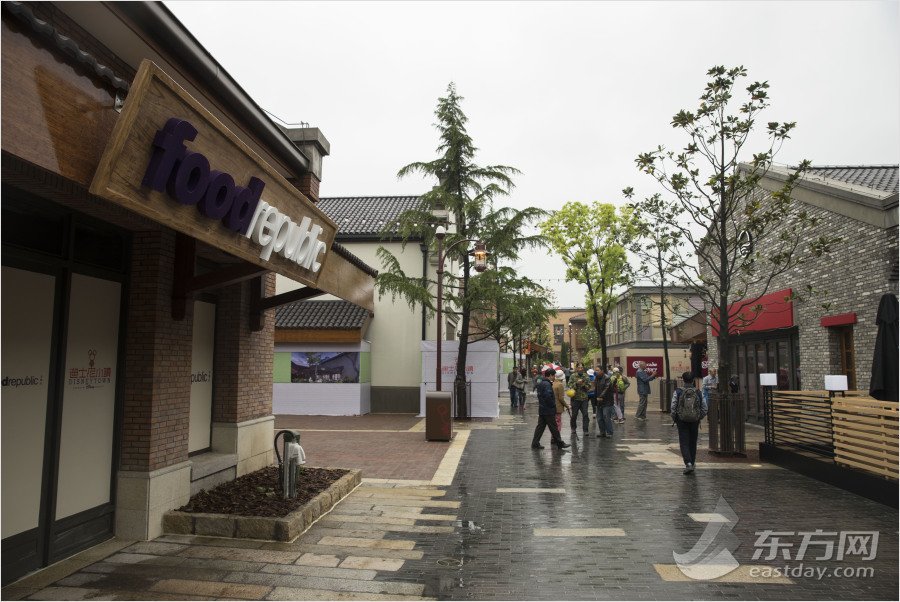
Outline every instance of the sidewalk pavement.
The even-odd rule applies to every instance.
[[[457,421],[452,442],[425,442],[424,419],[411,415],[370,415],[358,417],[277,416],[275,428],[298,428],[309,466],[362,468],[364,483],[294,542],[282,543],[187,536],[163,536],[149,542],[112,540],[3,588],[2,599],[65,600],[97,599],[382,600],[597,600],[787,599],[894,600],[898,598],[898,518],[896,510],[775,466],[748,459],[721,459],[699,452],[696,474],[683,476],[675,429],[666,415],[651,411],[645,423],[629,417],[611,439],[594,437],[595,430],[571,432],[565,415],[563,437],[573,447],[559,452],[544,435],[545,450],[529,449],[537,413],[531,395],[525,410],[512,410],[501,396],[499,418]],[[762,430],[748,425],[748,450],[762,439]],[[700,450],[706,446],[706,429],[701,429]]]

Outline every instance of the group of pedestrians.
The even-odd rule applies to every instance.
[[[551,444],[562,450],[571,446],[561,438],[563,412],[570,413],[570,425],[573,436],[577,433],[579,414],[585,438],[589,435],[589,405],[597,422],[597,437],[612,438],[615,424],[624,424],[624,394],[630,383],[619,367],[605,371],[585,370],[581,362],[567,380],[564,371],[548,367],[540,378],[534,379],[538,402],[538,423],[535,429],[531,445],[532,449],[544,449],[540,442],[545,430],[550,429]],[[693,474],[695,469],[699,426],[708,411],[708,391],[717,387],[715,372],[711,372],[713,379],[705,379],[702,394],[694,385],[694,377],[690,371],[682,374],[683,386],[675,389],[671,406],[671,416],[679,434],[679,446],[685,466],[683,475]],[[655,372],[648,371],[646,362],[640,362],[635,377],[638,383],[639,404],[634,418],[640,421],[646,421],[647,398],[650,393],[650,382],[656,378]],[[513,383],[520,377],[513,377],[510,381],[512,391]]]
[[[589,436],[589,408],[598,424],[597,437],[612,438],[615,424],[623,424],[625,420],[624,404],[625,394],[630,382],[620,367],[607,367],[607,371],[590,369],[585,371],[583,363],[579,362],[567,380],[563,371],[549,368],[544,372],[542,380],[550,383],[542,388],[540,381],[536,386],[539,404],[539,415],[556,415],[551,430],[551,444],[559,446],[559,434],[562,429],[562,412],[570,413],[570,426],[573,433],[577,432],[580,414],[582,430],[585,436]],[[640,401],[636,415],[637,420],[646,420],[646,399],[649,392],[649,383],[657,376],[646,372],[646,364],[642,362],[637,376]],[[532,447],[541,449],[540,438],[550,425],[548,420],[540,420],[535,430]],[[545,402],[541,400],[542,390],[546,398]],[[571,397],[571,403],[567,402],[566,397]]]

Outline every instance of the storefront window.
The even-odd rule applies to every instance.
[[[65,256],[67,227],[65,215],[60,210],[48,207],[46,202],[4,184],[2,190],[3,203],[2,214],[2,239],[4,245],[10,245],[59,257]]]
[[[751,345],[747,345],[746,352],[746,362],[747,376],[746,380],[747,408],[748,415],[758,413],[757,400],[758,383],[757,368],[757,359],[755,351],[755,346]]]
[[[790,365],[790,358],[788,340],[777,341],[778,356],[777,385],[778,390],[788,390],[792,388],[790,376],[791,372]]]

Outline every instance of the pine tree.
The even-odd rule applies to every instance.
[[[478,239],[498,246],[487,250],[511,258],[524,246],[539,244],[539,237],[509,236],[511,229],[517,232],[520,225],[543,214],[540,210],[531,208],[519,212],[504,208],[495,211],[492,204],[495,198],[508,195],[514,185],[512,177],[520,172],[516,168],[499,165],[482,167],[475,163],[476,148],[466,129],[467,118],[459,105],[463,99],[458,95],[454,84],[450,83],[445,97],[440,98],[435,112],[440,139],[437,149],[438,158],[428,162],[415,162],[405,166],[398,173],[399,178],[415,175],[433,177],[439,184],[420,197],[420,207],[402,214],[393,230],[382,233],[403,241],[420,240],[433,249],[437,248],[434,225],[436,212],[448,211],[447,234],[442,246],[446,250],[461,239]],[[460,265],[461,283],[456,273],[445,272],[445,300],[456,301],[460,309],[460,341],[457,359],[457,386],[464,380],[470,317],[475,304],[473,288],[470,284],[473,268],[466,244],[460,244],[447,254]],[[380,296],[388,293],[404,297],[411,306],[421,304],[432,313],[436,307],[433,292],[425,278],[410,278],[404,274],[396,257],[382,247],[377,251],[384,268],[375,281]]]

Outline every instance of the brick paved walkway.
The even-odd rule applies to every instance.
[[[167,535],[150,542],[111,541],[3,589],[3,599],[356,599],[557,600],[898,599],[898,511],[805,477],[756,461],[700,463],[696,475],[682,476],[676,433],[667,418],[655,412],[645,424],[629,419],[611,440],[579,434],[566,453],[551,447],[535,451],[528,448],[536,419],[532,403],[524,412],[512,411],[501,397],[501,418],[458,423],[454,442],[424,442],[424,421],[413,416],[277,417],[277,428],[299,428],[309,464],[363,468],[364,483],[294,543],[278,543]],[[715,562],[703,561],[710,550],[725,551]],[[760,429],[749,429],[749,440],[759,440]],[[757,546],[760,532],[775,532]],[[851,571],[861,576],[835,576],[836,571]],[[569,442],[571,435],[566,423],[562,436]],[[844,560],[837,560],[842,540]],[[877,549],[870,534],[878,533]]]

